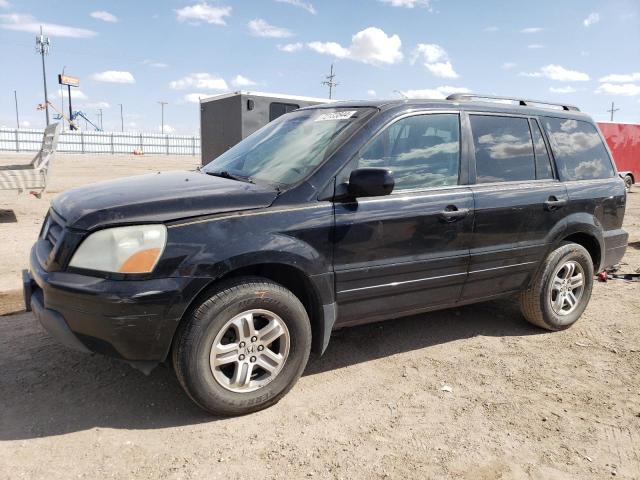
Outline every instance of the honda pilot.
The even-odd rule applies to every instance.
[[[147,373],[160,362],[171,360],[180,384],[197,405],[217,415],[238,415],[268,407],[284,396],[301,376],[311,352],[323,354],[335,329],[510,296],[519,297],[524,319],[542,328],[558,332],[578,321],[590,299],[595,274],[622,260],[629,237],[622,227],[626,201],[625,188],[595,122],[575,107],[522,100],[457,94],[445,100],[407,100],[335,103],[296,110],[275,120],[196,171],[149,174],[75,188],[55,197],[30,256],[30,270],[24,272],[25,301],[46,330],[70,347],[123,359]]]

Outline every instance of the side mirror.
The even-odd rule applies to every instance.
[[[348,191],[350,195],[356,198],[363,197],[371,197],[388,195],[393,191],[395,184],[393,173],[389,170],[381,168],[360,168],[351,171],[348,187]]]

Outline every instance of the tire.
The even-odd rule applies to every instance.
[[[634,184],[633,179],[631,176],[632,175],[626,175],[624,178],[625,187],[628,193],[629,192],[630,192],[633,185]]]
[[[311,345],[311,328],[308,314],[299,299],[291,292],[277,283],[258,277],[242,277],[219,285],[208,298],[191,310],[182,323],[175,338],[172,354],[173,365],[179,382],[191,399],[204,410],[213,414],[227,416],[246,414],[266,408],[278,402],[293,386],[301,375],[308,361]],[[255,328],[249,329],[249,317]],[[270,325],[273,332],[265,333]]]
[[[542,328],[553,331],[559,331],[568,328],[578,320],[588,304],[592,291],[593,286],[594,268],[592,258],[586,249],[580,245],[566,242],[549,254],[533,281],[531,287],[520,294],[520,304],[522,313],[527,321]],[[577,276],[580,272],[582,276],[582,286],[573,290],[573,287],[578,285]],[[568,294],[570,290],[576,305],[571,308],[572,301]]]

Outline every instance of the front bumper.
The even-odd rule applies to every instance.
[[[65,272],[47,272],[40,266],[34,248],[31,253],[30,272],[23,272],[23,286],[26,308],[31,310],[45,329],[62,343],[77,350],[98,353],[133,362],[159,362],[164,360],[170,348],[172,339],[179,322],[191,301],[207,283],[208,279],[190,278],[167,278],[143,280],[112,280]]]

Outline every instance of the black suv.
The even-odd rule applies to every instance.
[[[324,353],[333,329],[518,294],[525,319],[545,329],[562,330],[578,320],[590,299],[595,273],[617,263],[624,255],[628,237],[622,226],[626,200],[625,186],[595,123],[575,107],[458,94],[442,101],[415,100],[337,103],[298,110],[275,120],[197,171],[152,174],[76,188],[56,197],[31,254],[30,271],[23,274],[26,301],[44,327],[66,345],[123,359],[146,372],[170,357],[183,388],[200,407],[218,414],[241,414],[273,405],[293,386],[303,371],[311,351]]]

